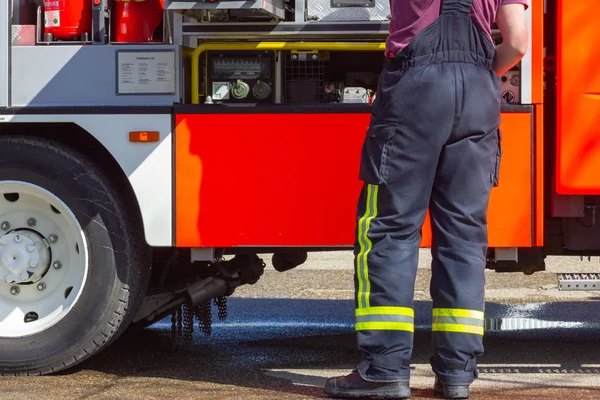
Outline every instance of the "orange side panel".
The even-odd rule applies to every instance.
[[[360,149],[371,114],[342,113],[298,114],[274,113],[264,114],[240,111],[232,111],[225,114],[176,115],[176,244],[183,247],[284,246],[335,246],[353,244],[356,206],[361,185],[358,176]]]
[[[533,128],[532,123],[532,114],[528,112],[521,113],[503,113],[501,126],[503,151],[500,170],[499,186],[492,189],[488,214],[489,238],[490,247],[528,247],[532,246],[533,222],[532,206],[533,202],[532,137]]]
[[[534,130],[535,140],[535,190],[534,194],[535,198],[535,239],[533,245],[541,248],[544,244],[544,204],[545,200],[544,195],[544,189],[545,185],[544,178],[544,170],[545,166],[544,161],[544,104],[539,104],[535,106],[535,126]]]
[[[533,0],[530,2],[532,11],[531,46],[530,50],[532,57],[532,104],[538,104],[543,103],[544,75],[544,6],[545,0]]]
[[[370,118],[369,113],[318,113],[312,114],[254,113],[230,111],[226,114],[186,114],[176,116],[176,245],[181,247],[292,246],[351,246],[354,241],[356,203],[361,186],[358,176],[361,144]],[[500,173],[500,186],[493,189],[489,214],[489,238],[491,247],[528,247],[532,245],[533,225],[532,116],[530,112],[502,114],[503,155]],[[431,246],[431,235],[428,221],[423,228],[423,246]]]
[[[557,0],[557,156],[556,189],[559,194],[600,194],[600,46],[597,41],[600,36],[600,25],[598,21],[598,0]]]

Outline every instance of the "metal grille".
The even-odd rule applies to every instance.
[[[564,291],[595,291],[600,290],[600,273],[559,273],[557,275],[559,282],[559,290]]]
[[[307,53],[300,53],[284,52],[284,71],[283,76],[284,98],[284,103],[290,104],[323,103],[325,96],[324,88],[325,80],[325,72],[328,62],[322,59],[322,55]]]

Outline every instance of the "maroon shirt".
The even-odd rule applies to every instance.
[[[435,21],[439,17],[441,6],[441,0],[390,0],[392,17],[390,24],[390,34],[387,40],[387,51],[392,53],[397,54],[423,29]],[[472,15],[477,23],[478,23],[491,39],[491,28],[495,20],[498,7],[505,4],[523,4],[527,9],[528,5],[528,0],[472,0]]]

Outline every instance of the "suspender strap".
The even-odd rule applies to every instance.
[[[471,11],[472,4],[472,0],[442,0],[442,9],[441,14],[465,14],[470,15]]]

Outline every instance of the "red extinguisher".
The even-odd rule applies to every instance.
[[[92,2],[89,0],[44,0],[44,26],[45,24],[44,32],[62,40],[69,40],[77,37],[81,38],[86,34],[91,38],[92,12]]]

